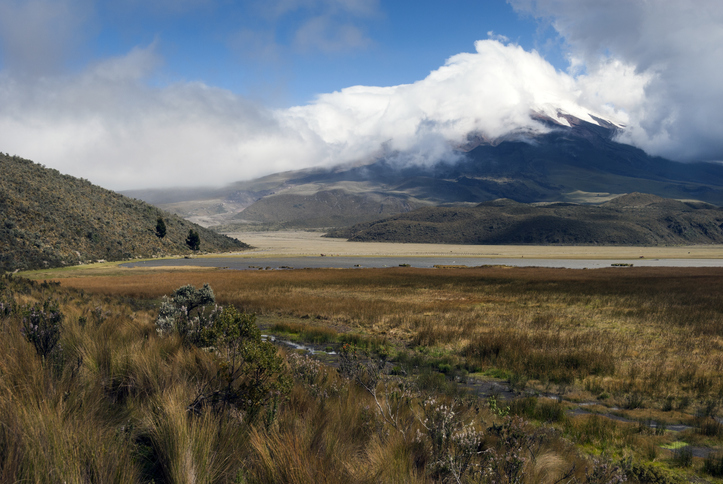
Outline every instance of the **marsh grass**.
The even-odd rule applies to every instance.
[[[339,336],[338,332],[331,328],[327,328],[322,326],[311,326],[306,324],[293,322],[280,322],[272,325],[270,329],[274,332],[279,333],[285,333],[289,335],[297,337],[303,341],[318,344],[333,342],[338,342]]]
[[[229,303],[258,315],[298,320],[278,329],[296,333],[312,342],[340,341],[381,346],[398,341],[412,348],[439,348],[459,358],[454,364],[469,370],[497,368],[527,381],[527,385],[565,384],[589,389],[596,395],[638,394],[655,400],[698,401],[723,396],[723,299],[716,296],[723,290],[723,272],[719,269],[647,268],[585,270],[512,268],[426,269],[403,268],[352,270],[238,271],[190,271],[107,277],[62,278],[62,284],[101,294],[118,294],[137,299],[154,300],[182,285],[210,282],[221,304]]]
[[[194,475],[178,469],[218,469],[219,480],[234,478],[240,470],[241,482],[430,482],[429,450],[396,436],[380,421],[368,396],[332,377],[313,389],[299,384],[271,427],[236,428],[234,440],[247,450],[232,455],[216,440],[223,464],[207,463],[208,449],[185,450],[192,467],[175,452],[162,452],[161,435],[140,412],[163,400],[172,409],[171,396],[190,392],[188,386],[215,373],[214,363],[171,338],[159,340],[149,327],[152,303],[181,285],[210,283],[220,304],[231,304],[275,323],[270,328],[319,345],[349,343],[390,359],[394,375],[411,375],[421,390],[451,399],[460,397],[451,381],[468,373],[495,375],[531,391],[556,391],[581,401],[592,398],[623,408],[624,416],[695,423],[691,412],[723,398],[723,298],[723,269],[633,268],[624,271],[605,269],[592,271],[494,268],[424,270],[398,267],[384,270],[194,271],[61,279],[61,286],[84,290],[87,303],[64,302],[70,326],[60,343],[69,351],[63,375],[71,379],[71,360],[83,357],[76,378],[92,379],[91,394],[103,395],[104,406],[136,404],[113,417],[113,429],[129,419],[136,423],[128,444],[132,454],[146,448],[144,462],[158,461],[166,464],[140,466],[142,476]],[[561,403],[539,399],[510,404],[512,412],[546,427],[552,425],[589,452],[635,457],[636,462],[662,461],[657,447],[672,437],[642,430],[648,425],[618,422],[603,415],[569,416]],[[548,442],[538,475],[561,476],[573,461],[585,468],[569,450]],[[686,441],[718,444],[719,432],[707,414],[696,430],[680,434]],[[180,441],[213,425],[187,422],[185,431],[177,424],[168,430]],[[487,415],[480,418],[487,425],[501,417]],[[33,302],[34,294],[18,295],[26,303]],[[495,447],[497,441],[490,435],[484,445]],[[128,303],[115,305],[118,296]]]
[[[20,314],[10,314],[0,318],[0,342],[5,350],[0,365],[0,475],[2,482],[139,482],[154,479],[164,482],[231,482],[240,464],[236,450],[229,447],[238,443],[238,426],[222,425],[210,415],[195,419],[188,416],[186,408],[197,385],[216,372],[215,362],[208,355],[185,348],[177,338],[159,339],[152,325],[152,315],[144,311],[135,312],[121,302],[109,298],[62,291],[20,281],[11,281],[0,294],[5,303],[15,293],[30,301],[57,300],[65,318],[59,345],[62,349],[62,358],[52,362],[42,358],[20,332]]]

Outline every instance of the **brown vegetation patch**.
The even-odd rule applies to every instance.
[[[313,319],[316,323],[399,340],[412,348],[436,347],[469,369],[501,368],[542,389],[551,384],[575,385],[595,396],[637,393],[663,398],[705,400],[723,393],[723,301],[718,296],[723,290],[723,268],[645,268],[589,270],[485,267],[460,269],[424,269],[402,268],[351,270],[235,271],[158,272],[122,277],[90,277],[61,279],[63,285],[103,294],[117,294],[138,298],[157,298],[182,285],[210,283],[222,304],[231,304],[262,315]]]

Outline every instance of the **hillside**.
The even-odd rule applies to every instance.
[[[489,140],[471,132],[465,144],[457,147],[458,160],[454,163],[440,163],[422,166],[397,162],[400,153],[388,153],[376,159],[350,166],[311,169],[279,173],[255,180],[235,183],[219,189],[193,190],[148,190],[128,193],[206,226],[214,226],[221,230],[242,230],[244,226],[256,228],[328,227],[373,221],[426,206],[472,206],[482,202],[505,198],[525,203],[544,202],[600,203],[625,193],[644,192],[667,198],[699,200],[723,206],[723,165],[715,163],[680,163],[658,157],[649,156],[642,150],[616,141],[621,129],[603,122],[596,124],[565,116],[566,125],[561,124],[561,119],[539,118],[550,130],[544,134],[521,133],[503,139]]]
[[[482,203],[475,207],[427,207],[376,222],[361,224],[329,232],[326,236],[346,238],[355,241],[411,242],[469,244],[550,244],[573,245],[666,245],[723,243],[723,210],[712,205],[698,202],[684,202],[633,192],[597,206],[569,204],[529,205],[505,199]]]
[[[249,247],[238,240],[223,236],[145,203],[93,185],[86,180],[72,177],[22,158],[0,154],[0,170],[3,175],[0,179],[0,270],[7,271],[69,265],[98,260],[120,260],[129,258],[191,253],[185,241],[190,229],[198,231],[201,241],[200,250],[213,252],[239,250]],[[157,217],[163,217],[167,230],[166,236],[162,239],[156,236]]]
[[[284,229],[294,228],[339,227],[363,221],[379,220],[379,218],[409,211],[422,205],[396,197],[368,194],[350,194],[340,189],[334,189],[307,195],[297,195],[283,194],[273,197],[263,198],[232,218],[232,223],[240,221],[254,222]]]

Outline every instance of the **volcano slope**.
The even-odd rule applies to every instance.
[[[241,230],[337,227],[378,220],[427,206],[472,206],[482,202],[505,198],[524,203],[547,202],[600,203],[625,193],[642,192],[667,198],[702,201],[723,206],[723,165],[715,163],[682,163],[647,155],[644,151],[618,141],[623,130],[600,119],[596,124],[561,114],[556,120],[548,117],[540,120],[549,130],[544,133],[517,133],[493,141],[473,132],[455,149],[455,163],[439,163],[423,166],[398,161],[409,158],[405,153],[386,153],[378,158],[351,165],[283,172],[213,190],[188,190],[187,194],[172,190],[142,191],[128,193],[201,224],[226,232]]]

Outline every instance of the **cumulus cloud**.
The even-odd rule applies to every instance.
[[[115,189],[161,186],[214,184],[250,178],[284,170],[371,160],[383,154],[402,164],[428,165],[455,159],[454,150],[472,131],[492,139],[520,132],[542,132],[547,129],[529,117],[531,110],[555,115],[558,108],[589,121],[588,113],[601,113],[589,107],[602,103],[587,93],[596,89],[593,81],[580,81],[556,70],[536,52],[528,52],[516,45],[487,40],[476,42],[476,52],[454,55],[441,67],[416,83],[389,87],[356,86],[319,96],[312,104],[273,111],[224,90],[197,83],[178,83],[163,87],[151,87],[145,82],[160,62],[153,45],[98,64],[75,76],[48,77],[32,82],[21,82],[6,74],[0,82],[0,147]],[[614,120],[625,123],[624,113],[600,104]],[[612,65],[608,67],[617,76],[626,66]]]
[[[315,147],[293,132],[283,129],[273,113],[227,91],[196,83],[179,83],[163,88],[150,87],[141,81],[159,62],[153,48],[135,50],[124,57],[105,61],[76,76],[47,77],[30,82],[3,75],[0,79],[0,144],[3,149],[110,188],[120,189],[138,187],[216,184],[296,167],[296,163],[311,165]]]
[[[55,72],[35,64],[14,46],[24,38],[19,31],[0,29],[5,68],[0,73],[0,148],[113,189],[221,184],[291,169],[367,161],[383,155],[401,164],[429,165],[455,159],[454,149],[472,132],[494,140],[515,133],[543,132],[547,129],[529,116],[532,110],[555,116],[557,108],[589,121],[592,113],[627,126],[623,139],[651,152],[682,160],[723,158],[723,116],[719,84],[723,67],[723,6],[702,0],[695,3],[702,11],[672,0],[649,2],[569,0],[514,0],[515,7],[549,20],[564,38],[570,54],[570,70],[560,73],[537,52],[530,52],[489,31],[489,39],[475,42],[475,52],[453,55],[445,64],[416,83],[386,87],[356,86],[320,95],[308,105],[272,110],[228,91],[197,82],[178,82],[160,86],[151,81],[163,61],[153,44],[89,66],[74,74]],[[305,19],[332,18],[296,37],[297,44],[330,51],[364,43],[364,32],[343,29],[349,16],[374,15],[376,3],[357,0],[277,0],[264,3],[271,17],[289,15],[303,8],[316,14]],[[32,19],[27,30],[39,31],[51,21],[26,5],[40,6],[51,0],[0,0],[0,27],[4,11]],[[34,46],[41,58],[63,54],[74,41],[64,26]],[[78,10],[84,0],[56,0],[52,4]],[[69,13],[65,23],[84,22]],[[204,3],[188,0],[188,6]],[[54,54],[54,42],[62,52]]]
[[[650,153],[681,160],[723,160],[723,99],[720,93],[720,81],[723,77],[723,3],[717,0],[667,0],[645,1],[613,0],[602,2],[595,0],[508,0],[515,8],[549,21],[564,39],[570,54],[573,69],[583,73],[586,87],[596,87],[598,96],[625,108],[629,116],[629,126],[621,140],[637,145]]]
[[[463,142],[468,134],[475,132],[494,139],[516,132],[542,132],[547,129],[529,117],[531,111],[543,112],[556,117],[557,108],[592,122],[589,113],[604,113],[618,122],[626,122],[624,114],[591,98],[588,106],[598,104],[598,111],[579,104],[584,95],[573,77],[557,71],[536,52],[528,52],[516,45],[486,40],[476,42],[476,52],[459,54],[452,57],[441,67],[424,79],[412,84],[389,87],[356,86],[320,96],[310,105],[290,109],[287,115],[300,121],[321,138],[336,161],[349,161],[370,156],[382,147],[391,152],[405,152],[416,154],[416,163],[431,164],[454,155],[451,149]]]

